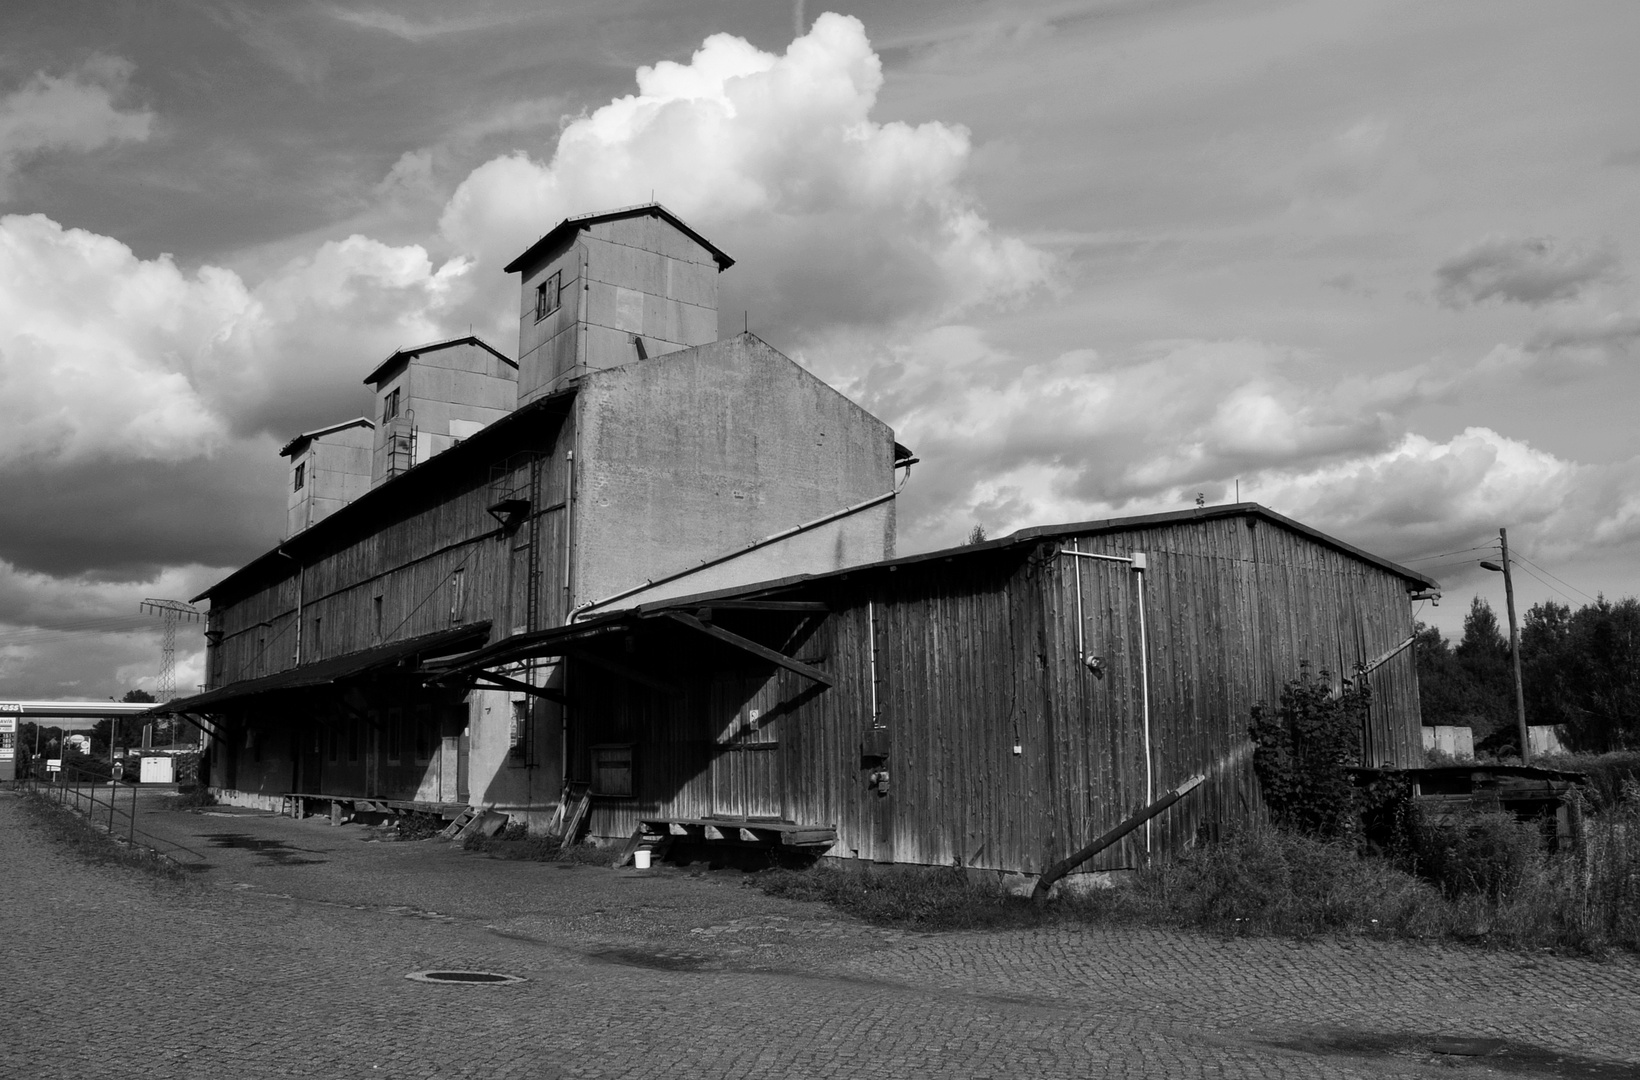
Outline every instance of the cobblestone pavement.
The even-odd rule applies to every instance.
[[[495,861],[439,843],[367,843],[365,829],[245,813],[146,815],[140,824],[199,851],[198,868],[181,885],[86,861],[52,842],[14,795],[0,793],[0,1077],[810,1077],[1572,1077],[1593,1080],[1640,1077],[1640,965],[1355,941],[1228,940],[1153,930],[1089,928],[995,933],[897,934],[744,888],[734,873],[648,872]],[[496,970],[528,980],[505,986],[419,984],[405,974],[437,968]],[[1488,1056],[1443,1054],[1491,1046]]]

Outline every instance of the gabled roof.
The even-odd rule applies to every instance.
[[[1004,537],[812,574],[802,574],[637,605],[626,610],[645,612],[669,608],[697,606],[714,600],[766,596],[811,584],[938,561],[976,557],[1073,537],[1113,533],[1225,518],[1242,517],[1263,520],[1297,533],[1315,542],[1380,569],[1402,580],[1411,591],[1440,589],[1438,580],[1346,543],[1256,503],[1246,502],[1145,515],[1024,528]],[[616,610],[612,601],[606,607]]]
[[[436,342],[396,351],[375,368],[362,382],[367,385],[375,385],[384,380],[395,367],[417,356],[461,345],[470,345],[484,349],[514,369],[519,366],[516,362],[476,336],[470,335]]]
[[[652,202],[608,211],[566,218],[503,268],[506,273],[518,272],[541,257],[545,252],[562,244],[575,233],[592,225],[625,218],[643,216],[657,217],[669,223],[708,250],[716,261],[720,272],[728,269],[735,261],[658,202]]]
[[[280,451],[281,456],[292,456],[304,449],[307,443],[322,436],[357,426],[364,426],[373,430],[375,425],[371,418],[359,417],[353,419],[299,434],[289,441]]]

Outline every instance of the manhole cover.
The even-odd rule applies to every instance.
[[[432,983],[455,984],[496,984],[515,983],[526,981],[521,977],[497,972],[464,970],[435,970],[409,973],[406,977],[414,981]]]

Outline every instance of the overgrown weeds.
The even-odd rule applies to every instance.
[[[594,866],[612,866],[617,856],[615,849],[587,844],[562,845],[559,839],[543,835],[532,835],[523,823],[511,822],[493,837],[487,837],[475,832],[462,837],[463,850],[488,854],[492,857],[508,860],[565,863]]]
[[[83,860],[94,864],[127,866],[172,882],[187,881],[187,876],[174,861],[148,849],[124,844],[97,828],[79,814],[36,792],[26,792],[21,801],[25,813],[46,835],[50,841]]]
[[[990,883],[972,881],[959,870],[897,868],[891,872],[846,873],[823,865],[807,871],[773,870],[757,874],[750,882],[773,896],[822,902],[878,924],[930,930],[1009,928],[1076,922],[1138,924],[1237,935],[1310,937],[1340,935],[1467,943],[1499,948],[1598,954],[1616,949],[1640,952],[1640,798],[1589,822],[1583,854],[1550,854],[1533,827],[1500,815],[1477,815],[1442,832],[1438,826],[1420,825],[1421,856],[1411,851],[1388,856],[1361,853],[1355,844],[1262,827],[1233,832],[1219,841],[1188,850],[1169,863],[1135,873],[1117,888],[1064,895],[1042,910]]]

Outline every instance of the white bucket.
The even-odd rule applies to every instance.
[[[651,851],[646,849],[641,849],[634,852],[633,857],[633,867],[640,870],[649,869],[651,864]]]

